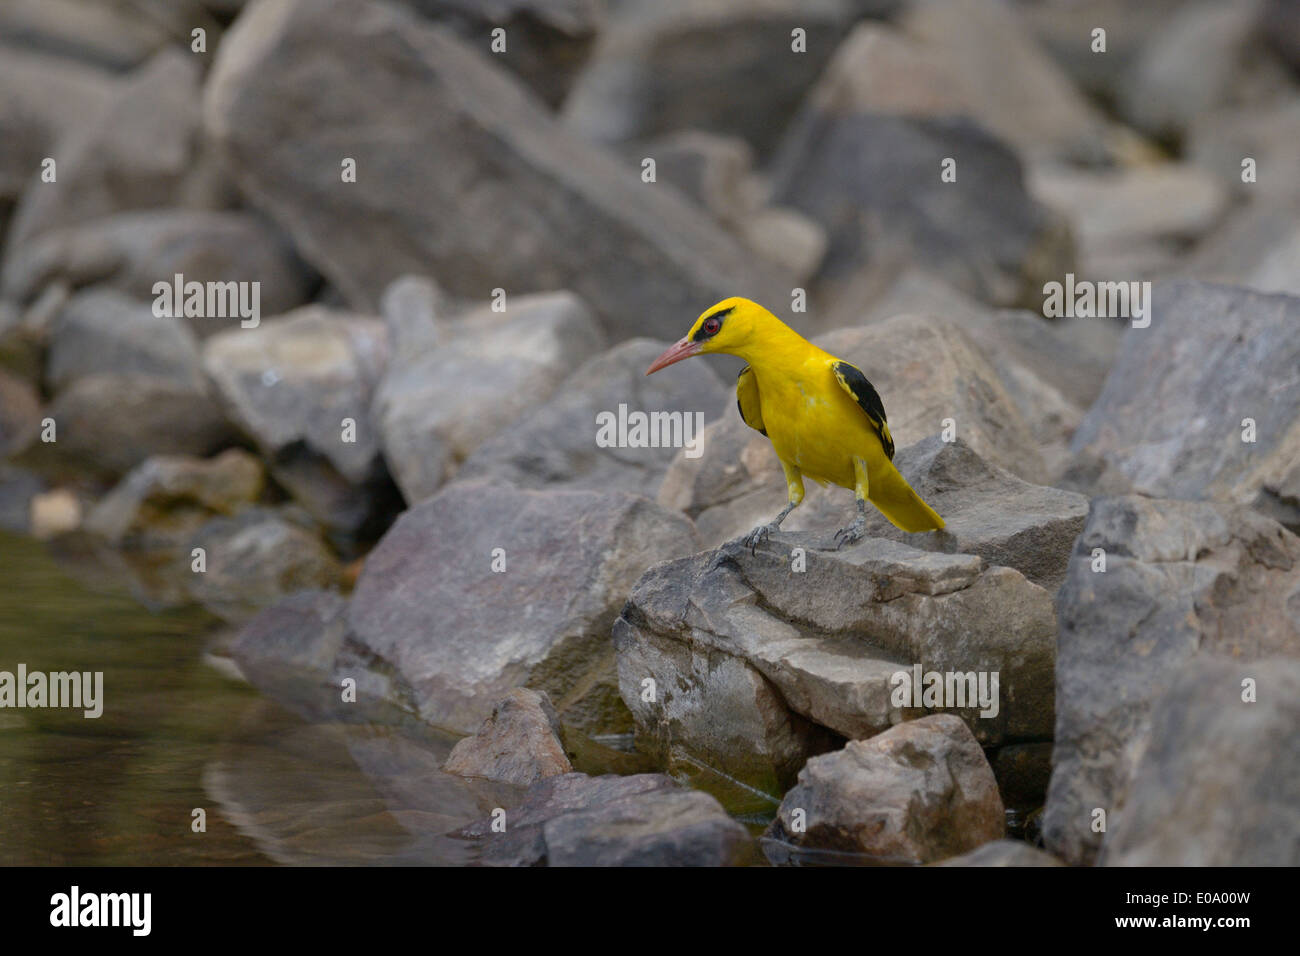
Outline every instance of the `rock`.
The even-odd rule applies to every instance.
[[[1065,865],[1049,854],[1018,840],[1000,839],[991,841],[970,852],[944,860],[934,865],[948,867],[1057,867]]]
[[[371,399],[387,364],[387,335],[381,320],[309,305],[252,329],[235,328],[209,338],[204,345],[203,367],[230,418],[255,441],[277,480],[321,523],[334,530],[356,535],[386,524],[395,506],[387,472],[380,456],[380,436],[371,419]]]
[[[760,199],[758,183],[754,179],[752,149],[745,140],[732,136],[723,136],[701,130],[688,129],[675,132],[646,145],[644,152],[656,162],[656,181],[674,186],[690,197],[722,223],[737,223],[756,209]]]
[[[926,863],[965,853],[1004,835],[1003,807],[990,766],[966,724],[954,716],[939,714],[904,723],[868,740],[851,740],[842,750],[810,759],[799,775],[798,783],[785,795],[767,838],[800,850],[861,854],[881,863]]]
[[[1186,152],[1189,160],[1216,177],[1223,186],[1237,195],[1294,204],[1300,199],[1300,156],[1292,146],[1300,137],[1300,104],[1291,97],[1277,103],[1270,103],[1250,108],[1232,107],[1196,115],[1187,134]],[[1243,182],[1243,161],[1246,157],[1255,160],[1255,179],[1249,182]]]
[[[470,0],[407,0],[421,12],[448,25],[469,44],[481,50],[491,50],[493,30],[503,29],[507,38],[507,56],[501,58],[506,66],[519,76],[538,96],[554,109],[560,105],[590,53],[593,43],[605,20],[604,0],[501,0],[485,4]]]
[[[521,685],[548,692],[565,722],[586,731],[625,730],[628,721],[617,699],[609,628],[634,581],[648,565],[696,546],[690,522],[635,496],[616,493],[517,490],[505,485],[459,481],[404,513],[366,560],[348,614],[359,643],[413,687],[421,715],[430,723],[461,734],[474,732],[503,693]]]
[[[1223,226],[1206,238],[1185,261],[1181,274],[1204,281],[1241,286],[1261,293],[1281,293],[1300,298],[1300,197],[1283,202],[1261,197],[1234,212]]]
[[[1223,185],[1210,174],[1196,166],[1168,163],[1157,166],[1102,171],[1041,167],[1032,170],[1028,186],[1034,197],[1068,215],[1078,244],[1081,274],[1089,278],[1126,280],[1134,278],[1134,259],[1162,268],[1179,249],[1179,244],[1192,241],[1207,233],[1227,209],[1229,195]],[[1139,276],[1153,275],[1154,268],[1143,268]]]
[[[561,729],[558,716],[546,693],[518,687],[498,701],[476,734],[461,740],[452,751],[444,767],[445,772],[471,777],[481,777],[529,786],[544,778],[572,772],[572,767],[560,739]]]
[[[9,0],[0,14],[0,41],[11,46],[23,46],[76,61],[89,62],[110,70],[126,70],[138,64],[173,39],[159,18],[141,15],[139,9],[123,3],[86,3],[73,0]],[[151,13],[160,13],[158,4]]]
[[[795,210],[782,207],[768,207],[754,212],[739,223],[739,234],[750,247],[769,261],[779,264],[800,281],[810,279],[818,270],[828,248],[828,239],[825,231],[817,222]]]
[[[829,59],[853,19],[852,4],[835,0],[766,0],[760,4],[741,0],[641,0],[624,6],[609,22],[563,108],[563,120],[570,129],[591,141],[609,143],[651,138],[683,129],[697,128],[744,138],[760,152],[769,152],[777,136]],[[793,51],[792,30],[805,30],[806,51]]]
[[[25,245],[35,237],[56,228],[72,226],[125,210],[178,205],[217,209],[228,196],[220,174],[200,148],[199,109],[200,69],[189,52],[163,51],[132,75],[88,125],[77,129],[58,146],[58,187],[42,184],[27,190],[16,210],[8,240],[11,250]]]
[[[409,275],[398,278],[386,289],[381,302],[381,311],[387,330],[390,353],[399,361],[411,358],[446,343],[448,333],[442,326],[442,316],[449,307],[446,295],[434,281],[426,276]]]
[[[745,865],[758,861],[753,841],[743,826],[728,816],[714,798],[702,792],[683,789],[669,777],[657,774],[590,776],[570,773],[543,779],[530,789],[522,805],[507,813],[508,826],[504,833],[493,833],[490,820],[465,828],[460,835],[479,844],[482,864],[497,866],[702,866]]]
[[[678,452],[677,447],[602,447],[596,443],[604,421],[618,421],[621,405],[629,415],[676,414],[678,445],[694,443],[702,432],[704,423],[717,417],[734,399],[704,363],[685,363],[678,372],[646,378],[644,371],[669,343],[635,338],[589,360],[560,385],[549,399],[477,447],[456,475],[463,478],[489,476],[505,480],[522,488],[576,488],[651,493]]]
[[[1260,31],[1270,47],[1290,65],[1293,70],[1300,70],[1300,14],[1288,0],[1268,0],[1261,21]]]
[[[81,378],[101,373],[162,379],[190,389],[200,389],[203,382],[197,340],[184,321],[170,317],[158,317],[150,306],[110,288],[96,287],[73,295],[59,313],[53,324],[45,377],[46,386],[57,392]]]
[[[101,536],[115,546],[125,545],[142,550],[180,548],[208,519],[220,515],[229,516],[260,498],[266,476],[261,461],[242,450],[231,448],[208,460],[178,456],[151,457],[131,471],[113,490],[92,509],[85,523],[86,529]]]
[[[904,315],[858,328],[844,329],[813,339],[816,344],[860,367],[882,396],[897,449],[944,431],[946,419],[956,424],[956,435],[982,458],[1033,484],[1043,480],[1046,468],[1031,431],[999,377],[971,338],[952,322],[923,315]],[[684,511],[697,522],[703,542],[716,545],[771,519],[786,500],[784,479],[768,438],[746,427],[734,407],[704,430],[699,458],[677,457],[666,473],[657,495],[661,505]],[[818,528],[825,515],[838,514],[833,527],[840,527],[853,508],[849,492],[807,483],[808,496],[783,527],[791,531]]]
[[[162,379],[110,374],[95,374],[78,379],[60,392],[46,409],[46,417],[54,419],[56,441],[34,443],[25,454],[27,467],[54,474],[69,472],[84,477],[117,479],[152,455],[187,455],[206,457],[235,442],[236,436],[207,392]]]
[[[1152,33],[1118,92],[1116,106],[1123,118],[1155,136],[1176,140],[1195,117],[1235,99],[1249,73],[1258,73],[1268,56],[1256,34],[1263,7],[1263,0],[1250,0],[1226,5],[1202,0],[1182,5]]]
[[[1091,863],[1101,843],[1101,834],[1092,832],[1094,811],[1100,807],[1109,817],[1120,811],[1125,785],[1125,749],[1148,739],[1152,704],[1177,684],[1186,667],[1206,657],[1230,657],[1236,666],[1259,670],[1258,660],[1277,655],[1300,657],[1300,620],[1295,613],[1296,594],[1300,593],[1300,540],[1272,521],[1246,507],[1204,502],[1166,501],[1133,496],[1095,499],[1058,598],[1060,630],[1056,675],[1057,713],[1053,770],[1044,823],[1047,849],[1070,863]],[[1194,760],[1212,759],[1218,745],[1197,734]],[[1105,573],[1093,571],[1099,550],[1105,554]],[[1235,734],[1235,718],[1223,717]],[[1175,747],[1173,740],[1151,746]]]
[[[1247,662],[1220,658],[1198,659],[1183,669],[1165,692],[1150,702],[1149,730],[1134,750],[1133,768],[1117,811],[1111,818],[1099,862],[1109,866],[1296,866],[1300,861],[1295,811],[1300,802],[1300,776],[1295,745],[1295,729],[1300,723],[1300,664],[1294,630],[1287,657],[1264,658]],[[1257,699],[1245,700],[1247,679],[1257,685]]]
[[[33,388],[24,381],[0,370],[0,458],[6,458],[21,452],[35,440],[41,428],[41,406],[39,397]]]
[[[308,299],[313,281],[281,234],[256,217],[246,213],[169,209],[125,213],[47,233],[26,246],[13,248],[0,279],[5,294],[18,301],[29,301],[50,284],[62,282],[74,287],[104,282],[135,298],[152,303],[159,300],[156,284],[163,281],[174,285],[177,273],[188,283],[220,283],[243,282],[251,306],[254,288],[258,314],[247,318],[242,315],[190,315],[184,319],[200,338],[291,309]]]
[[[907,7],[899,22],[903,30],[945,66],[967,108],[964,112],[1029,159],[1055,158],[1070,162],[1099,163],[1115,158],[1114,135],[1100,111],[1091,105],[1039,43],[1019,13],[1022,7],[992,0],[952,0],[946,3],[915,3]],[[1086,30],[1076,39],[1081,45],[1089,42]]]
[[[57,488],[34,495],[30,500],[30,515],[28,525],[31,536],[39,540],[45,540],[74,531],[80,526],[82,518],[82,505],[75,493],[65,488]]]
[[[874,537],[841,551],[819,551],[823,538],[782,532],[752,553],[739,546],[668,561],[650,569],[635,586],[614,628],[620,691],[635,720],[638,747],[667,765],[681,755],[768,792],[780,793],[809,756],[827,749],[834,737],[867,738],[925,710],[901,696],[917,672],[999,673],[998,712],[981,715],[981,706],[964,697],[948,709],[965,718],[983,743],[993,747],[1008,738],[1047,739],[1051,734],[1054,625],[1051,595],[1010,568],[988,567],[977,556],[931,553]]]
[[[829,247],[819,278],[822,286],[841,287],[864,267],[886,276],[913,262],[922,262],[956,286],[988,301],[1005,304],[1028,300],[1049,277],[1064,272],[1072,258],[1063,226],[1024,191],[1020,164],[1014,152],[956,109],[946,96],[947,78],[928,59],[882,28],[862,27],[841,49],[785,135],[771,167],[773,201],[808,215],[828,232]],[[878,50],[884,73],[897,62],[902,75],[882,84],[872,82]],[[942,182],[943,160],[960,156],[960,168],[954,182]]]
[[[600,350],[604,340],[587,305],[570,293],[556,293],[516,298],[503,314],[484,307],[447,326],[448,345],[409,356],[395,356],[374,399],[374,415],[384,453],[398,485],[409,504],[425,499],[454,474],[460,463],[485,440],[549,397],[573,369]]]
[[[1293,426],[1300,399],[1300,340],[1293,333],[1300,319],[1300,299],[1282,295],[1267,296],[1232,288],[1182,280],[1154,285],[1150,327],[1126,330],[1118,359],[1098,399],[1073,437],[1073,451],[1094,455],[1126,476],[1136,493],[1177,498],[1251,502],[1281,483],[1300,455],[1300,434]],[[1253,421],[1255,442],[1242,441],[1245,418]]]
[[[201,527],[189,543],[189,550],[202,547],[206,557],[206,572],[193,572],[185,581],[192,598],[220,617],[232,623],[245,622],[286,595],[303,590],[336,587],[342,572],[337,560],[315,533],[270,509],[252,508],[231,517],[216,517]]]
[[[372,310],[392,278],[429,271],[455,295],[479,299],[500,287],[513,296],[546,289],[569,288],[592,306],[615,339],[646,335],[673,340],[705,304],[744,289],[773,301],[792,287],[770,264],[761,263],[676,192],[641,182],[639,169],[567,134],[510,76],[448,32],[395,8],[350,0],[265,0],[245,10],[221,46],[207,90],[204,120],[249,201],[284,225],[304,254],[357,309]],[[340,163],[346,158],[357,160],[357,182],[341,182]]]

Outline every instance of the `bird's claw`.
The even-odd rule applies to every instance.
[[[775,525],[770,523],[755,527],[752,531],[745,535],[742,541],[743,546],[749,549],[752,555],[755,553],[758,546],[767,540],[776,529]]]
[[[865,518],[859,517],[853,524],[837,531],[834,537],[836,550],[861,539],[865,533]]]

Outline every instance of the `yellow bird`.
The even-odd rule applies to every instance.
[[[748,363],[739,374],[737,384],[738,405],[744,422],[769,438],[783,468],[788,492],[788,503],[770,523],[756,528],[743,539],[752,550],[773,532],[804,497],[803,477],[854,489],[859,515],[853,524],[836,532],[837,547],[860,539],[866,530],[866,501],[870,501],[897,527],[910,533],[942,529],[945,522],[908,484],[892,463],[894,448],[881,398],[861,370],[810,343],[766,309],[749,300],[733,296],[718,303],[700,316],[688,333],[652,363],[646,375],[698,354],[723,353],[738,356]]]

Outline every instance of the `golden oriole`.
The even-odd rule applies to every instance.
[[[942,529],[945,522],[908,484],[892,463],[894,448],[881,398],[861,370],[810,343],[767,310],[750,300],[733,296],[705,311],[682,339],[665,351],[647,370],[647,375],[690,357],[714,352],[738,356],[748,363],[739,374],[737,384],[738,405],[744,422],[769,438],[783,468],[788,492],[788,503],[770,523],[754,529],[743,541],[752,549],[772,533],[804,497],[803,477],[854,489],[859,515],[853,524],[836,532],[837,547],[856,540],[864,535],[866,519],[865,504],[869,499],[896,527],[911,533]]]

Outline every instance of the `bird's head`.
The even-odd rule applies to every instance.
[[[779,323],[775,316],[753,301],[738,297],[731,297],[717,303],[702,313],[685,336],[675,343],[654,361],[647,370],[648,375],[668,366],[697,355],[712,353],[725,353],[744,357],[744,350],[754,339],[756,332],[769,323]]]

